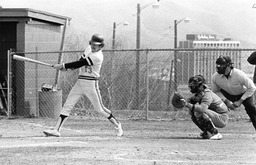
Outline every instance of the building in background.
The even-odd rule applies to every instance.
[[[13,69],[12,76],[12,84],[10,86],[12,93],[10,101],[12,111],[21,116],[33,116],[38,117],[39,113],[37,101],[37,97],[38,89],[40,89],[42,83],[47,82],[51,80],[54,81],[55,73],[57,72],[50,72],[52,69],[39,68],[35,65],[18,61],[14,61],[11,68],[8,62],[8,50],[12,49],[17,52],[26,52],[49,51],[53,51],[60,50],[62,40],[63,32],[62,28],[71,18],[50,13],[27,8],[1,8],[0,17],[0,75],[7,78],[8,67]],[[57,61],[57,56],[55,57],[51,54],[45,54],[44,56],[40,56],[36,53],[32,53],[28,54],[22,54],[23,56],[41,61],[47,59],[49,64],[54,62],[52,61]],[[45,78],[41,79],[38,79],[40,76]]]
[[[187,51],[179,51],[177,56],[178,60],[177,64],[178,70],[177,76],[178,83],[183,84],[187,84],[189,77],[194,75],[199,74],[203,75],[206,79],[207,83],[210,83],[211,75],[216,72],[215,63],[216,59],[221,55],[230,56],[232,59],[236,68],[241,68],[241,50],[233,51],[233,49],[240,49],[240,41],[234,41],[229,38],[222,40],[217,39],[217,34],[186,34],[186,41],[179,41],[179,49],[191,49],[191,51],[185,50]]]

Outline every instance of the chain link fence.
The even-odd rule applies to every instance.
[[[178,110],[173,108],[170,102],[173,92],[177,90],[187,97],[190,95],[187,85],[189,77],[198,74],[203,75],[210,87],[210,80],[211,76],[215,71],[215,62],[217,57],[221,55],[226,55],[231,56],[235,67],[240,69],[247,73],[250,78],[253,78],[254,70],[254,66],[249,64],[247,61],[248,56],[255,50],[251,49],[157,49],[146,49],[142,50],[103,50],[104,58],[104,62],[101,69],[101,76],[99,82],[100,89],[104,105],[111,110],[118,118],[133,119],[185,119],[189,117],[185,110]],[[78,70],[57,71],[53,68],[28,62],[13,60],[12,57],[13,53],[9,53],[9,100],[8,114],[11,116],[17,115],[38,117],[43,116],[49,116],[53,111],[57,111],[55,115],[59,112],[78,76]],[[44,62],[54,64],[61,62],[65,63],[78,60],[83,51],[65,51],[61,52],[15,52],[15,54],[38,60]],[[100,117],[93,109],[92,105],[88,99],[85,97],[80,100],[72,111],[72,115],[78,115],[92,117]],[[58,90],[45,92],[41,91],[42,84],[57,85]],[[231,116],[235,118],[247,117],[244,111],[234,112]]]

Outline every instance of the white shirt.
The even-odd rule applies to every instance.
[[[223,97],[224,96],[220,93],[220,89],[222,89],[229,93],[231,95],[238,95],[242,94],[244,95],[240,98],[243,100],[244,100],[253,95],[256,89],[255,85],[251,79],[247,76],[247,74],[242,71],[238,69],[234,68],[235,69],[232,69],[228,78],[228,79],[223,75],[216,72],[212,77],[212,84],[211,88],[213,92],[217,93],[222,99]]]

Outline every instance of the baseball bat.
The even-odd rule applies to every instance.
[[[37,64],[48,66],[53,67],[53,65],[51,64],[40,61],[25,57],[17,55],[13,55],[13,59],[21,61],[30,62]]]

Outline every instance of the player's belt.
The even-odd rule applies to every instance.
[[[100,78],[88,76],[79,75],[78,79],[91,80],[98,80]]]

